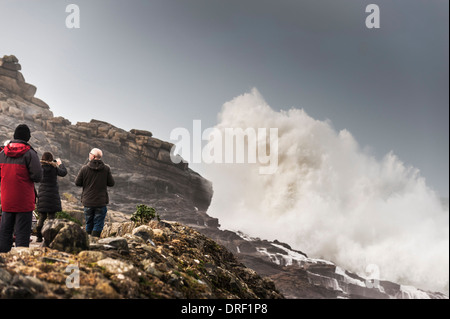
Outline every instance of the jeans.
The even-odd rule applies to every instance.
[[[86,224],[86,232],[90,233],[93,231],[100,232],[103,230],[104,224],[105,219],[107,211],[107,206],[102,206],[104,207],[84,207],[85,218]]]
[[[13,243],[13,235],[15,231],[16,238],[15,241],[16,247],[29,247],[31,231],[32,221],[32,212],[19,212],[17,213],[3,212],[0,227],[0,252],[6,252],[10,251]]]

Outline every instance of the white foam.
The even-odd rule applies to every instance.
[[[329,121],[318,121],[309,116],[303,109],[276,112],[268,105],[255,88],[249,93],[240,96],[225,104],[219,118],[218,129],[233,128],[278,128],[279,136],[278,142],[279,152],[278,171],[273,175],[259,175],[258,164],[211,164],[205,168],[205,176],[213,182],[214,194],[208,213],[213,216],[219,218],[222,228],[240,230],[251,236],[288,243],[294,249],[306,252],[309,256],[327,259],[354,273],[364,274],[367,265],[376,264],[380,270],[380,276],[388,280],[422,288],[441,291],[448,294],[449,270],[449,217],[448,210],[443,209],[438,196],[427,185],[417,169],[407,166],[392,152],[379,160],[362,150],[350,132],[346,130],[336,131]]]

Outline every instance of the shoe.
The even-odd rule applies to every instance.
[[[92,236],[95,237],[100,237],[101,233],[101,231],[92,231]]]

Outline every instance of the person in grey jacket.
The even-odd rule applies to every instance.
[[[81,168],[75,181],[76,186],[83,188],[81,197],[81,201],[84,206],[84,210],[86,223],[86,233],[99,238],[103,228],[109,202],[108,190],[106,188],[114,186],[115,182],[111,173],[111,168],[102,161],[103,154],[101,150],[97,148],[93,148],[89,154],[89,162]]]

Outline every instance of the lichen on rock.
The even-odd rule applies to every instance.
[[[257,273],[241,264],[227,249],[189,227],[178,223],[163,221],[153,221],[144,225],[137,225],[130,223],[123,227],[120,236],[111,236],[107,231],[103,233],[101,239],[92,241],[89,246],[83,248],[85,231],[77,224],[66,220],[46,221],[44,228],[45,247],[13,248],[10,252],[0,254],[0,298],[158,298],[283,298],[270,279],[260,277]],[[75,288],[67,283],[73,269],[77,269],[79,278],[79,286]],[[107,225],[106,229],[113,229],[112,225]]]

